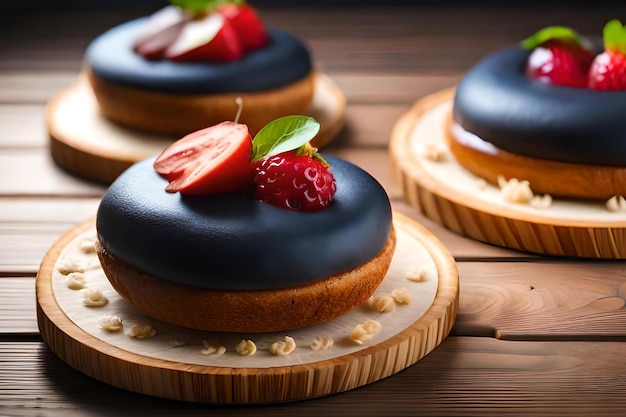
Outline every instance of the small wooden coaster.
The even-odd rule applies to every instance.
[[[605,201],[561,200],[556,198],[548,208],[536,208],[528,204],[517,204],[506,201],[499,188],[486,183],[464,169],[454,158],[446,145],[445,132],[445,121],[451,110],[454,89],[447,89],[418,100],[412,108],[398,119],[391,134],[389,150],[395,176],[401,184],[406,200],[429,218],[453,231],[473,239],[512,249],[547,255],[604,259],[626,259],[626,211],[611,212],[607,209]],[[433,153],[439,154],[440,158],[433,158]]]
[[[179,137],[172,135],[143,132],[118,125],[103,117],[100,113],[96,99],[85,75],[81,74],[74,84],[55,95],[49,102],[46,109],[46,122],[50,140],[50,151],[53,158],[60,166],[73,174],[86,179],[109,184],[122,172],[135,162],[157,154]],[[315,147],[321,148],[330,142],[343,128],[345,120],[346,99],[340,88],[325,74],[317,72],[313,102],[305,114],[317,118],[322,128],[312,143]]]
[[[300,400],[338,393],[371,383],[394,374],[417,362],[434,349],[447,337],[454,323],[458,305],[459,283],[455,261],[437,238],[413,220],[400,214],[393,214],[398,241],[390,269],[374,296],[387,295],[401,291],[409,302],[394,302],[395,311],[379,312],[367,302],[342,316],[329,322],[284,333],[238,334],[204,332],[177,327],[147,317],[121,298],[109,284],[93,251],[95,236],[95,220],[89,220],[71,229],[54,244],[44,258],[36,280],[37,315],[41,336],[51,350],[72,367],[96,379],[127,390],[160,397],[203,403],[264,403]],[[350,337],[351,330],[373,319],[381,325],[380,331],[360,344]],[[284,341],[286,336],[292,337],[297,346],[289,355],[272,355],[269,350],[272,343]],[[100,323],[104,317],[120,317],[124,326],[117,332],[104,330]],[[235,350],[240,340],[252,340],[258,350],[253,356],[243,356]],[[96,290],[107,302],[101,306],[85,306],[84,296]],[[319,336],[319,343],[333,339],[331,348],[315,350],[310,345]],[[136,331],[152,336],[146,338],[130,337]]]

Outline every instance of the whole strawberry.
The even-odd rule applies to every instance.
[[[600,90],[626,90],[626,26],[623,26],[619,20],[613,19],[606,24],[603,31],[603,38],[605,50],[596,56],[590,68],[588,86],[593,89]]]
[[[522,46],[531,51],[526,64],[526,73],[528,77],[556,85],[583,88],[587,88],[588,70],[595,56],[588,47],[588,41],[569,28],[560,26],[551,26],[541,30],[522,42]]]
[[[313,211],[319,210],[327,206],[331,201],[336,191],[336,183],[327,163],[319,157],[306,155],[308,154],[299,155],[294,151],[289,151],[257,161],[255,165],[254,186],[253,194],[256,199],[290,210]]]

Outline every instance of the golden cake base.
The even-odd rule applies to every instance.
[[[75,83],[55,95],[49,102],[46,109],[46,124],[50,139],[50,152],[55,162],[72,174],[93,181],[109,184],[131,165],[150,156],[157,155],[170,144],[180,137],[169,134],[159,134],[144,132],[118,125],[102,116],[99,110],[98,104],[85,75],[81,74]],[[342,91],[329,77],[322,73],[316,73],[313,101],[305,113],[317,119],[321,126],[320,131],[311,143],[320,149],[332,140],[344,127],[346,100]]]
[[[371,383],[394,374],[417,362],[434,349],[447,337],[454,323],[458,306],[459,283],[455,261],[436,237],[414,221],[400,214],[393,214],[398,241],[396,251],[388,273],[375,295],[386,295],[403,287],[413,299],[409,304],[397,304],[394,312],[378,312],[367,302],[342,316],[327,323],[281,333],[242,334],[203,332],[170,325],[145,316],[121,298],[109,284],[93,251],[95,220],[89,220],[71,229],[54,244],[44,258],[36,280],[37,315],[41,336],[50,349],[70,366],[91,377],[123,389],[153,396],[202,403],[265,403],[301,400],[338,393]],[[349,335],[357,325],[375,319],[381,326],[381,331],[359,345]],[[285,336],[292,337],[298,346],[288,355],[272,355],[269,350],[271,343],[285,341]],[[100,320],[107,315],[121,317],[124,329],[113,333],[100,327]],[[98,290],[108,301],[105,305],[88,307],[83,302],[85,292]],[[240,341],[249,339],[257,345],[255,355],[245,356],[237,353],[236,346]],[[309,344],[318,337],[332,337],[334,344],[329,349],[315,350]],[[141,339],[128,335],[126,331],[145,328],[157,330],[155,336]],[[72,275],[84,278],[83,289],[71,289],[67,282],[72,270],[83,270]],[[223,347],[226,352],[209,354],[209,347]]]
[[[545,255],[603,259],[626,259],[626,211],[610,212],[603,201],[561,200],[555,199],[550,207],[542,209],[535,208],[530,205],[507,202],[498,187],[485,183],[459,165],[447,148],[445,136],[445,121],[452,107],[453,89],[448,89],[428,96],[420,100],[396,122],[391,135],[389,150],[394,173],[400,183],[406,200],[429,218],[455,232],[476,240],[508,248]],[[438,162],[430,159],[425,155],[434,150],[443,152],[445,158]]]

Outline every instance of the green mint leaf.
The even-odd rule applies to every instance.
[[[623,55],[626,55],[626,26],[623,26],[621,22],[616,19],[611,19],[605,26],[603,30],[603,38],[605,49],[617,52]]]
[[[256,134],[253,140],[252,162],[284,152],[300,148],[316,136],[320,129],[320,124],[312,117],[296,115],[292,115],[277,119],[269,123]]]
[[[212,10],[223,4],[228,3],[242,4],[246,0],[170,0],[170,3],[173,5],[195,13],[200,13]]]
[[[523,48],[527,50],[532,50],[549,40],[554,39],[561,39],[565,40],[570,39],[586,47],[589,42],[576,32],[570,28],[563,26],[551,26],[541,29],[531,36],[525,39],[520,43]]]

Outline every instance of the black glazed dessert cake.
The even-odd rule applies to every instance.
[[[273,119],[291,114],[301,114],[313,100],[315,75],[310,54],[303,42],[282,30],[265,27],[253,8],[242,1],[227,1],[211,0],[201,1],[173,0],[172,4],[158,11],[151,16],[130,21],[106,31],[91,42],[86,51],[85,60],[86,73],[103,115],[116,123],[143,131],[182,135],[233,117],[237,108],[235,98],[240,97],[245,105],[241,118],[253,134]]]
[[[307,144],[320,128],[314,119],[302,116],[289,116],[270,123],[256,135],[253,142],[244,124],[224,122],[191,134],[174,143],[159,156],[139,162],[118,177],[105,194],[97,213],[98,254],[108,279],[120,295],[148,315],[177,325],[203,330],[238,332],[268,332],[302,327],[327,321],[344,313],[367,300],[385,277],[395,249],[395,237],[389,200],[385,191],[373,177],[351,163],[329,156],[323,158]]]
[[[626,131],[623,126],[623,116],[626,106],[626,30],[618,20],[611,20],[604,28],[604,41],[601,47],[595,47],[571,29],[560,27],[546,28],[519,44],[496,52],[483,59],[467,72],[456,88],[447,136],[447,141],[451,151],[460,164],[474,174],[496,184],[498,176],[528,181],[533,191],[566,198],[603,199],[626,195]]]

